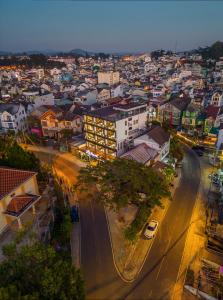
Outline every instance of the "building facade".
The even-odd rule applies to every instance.
[[[131,144],[134,138],[145,132],[146,128],[147,115],[146,104],[132,103],[128,104],[119,104],[107,107],[94,111],[88,112],[84,117],[84,130],[87,150],[99,157],[107,159],[122,155],[128,148]]]
[[[0,104],[0,131],[5,132],[11,132],[17,133],[20,131],[26,131],[27,129],[27,118],[25,109],[23,105],[19,104]]]
[[[21,218],[28,210],[32,209],[32,211],[35,215],[35,205],[40,198],[38,186],[36,177],[37,173],[33,172],[0,167],[0,233],[13,221],[17,220],[20,229],[22,226]]]
[[[119,72],[115,72],[111,71],[112,72],[98,72],[98,84],[105,83],[106,83],[111,86],[111,85],[118,84],[120,80],[120,77]]]

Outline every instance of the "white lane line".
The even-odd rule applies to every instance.
[[[163,261],[164,263],[165,256],[162,258],[162,260],[160,264],[158,272],[156,277],[156,281],[158,278],[162,267]]]

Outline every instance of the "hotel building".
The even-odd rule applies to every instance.
[[[91,111],[84,115],[84,130],[87,150],[94,155],[106,159],[110,159],[123,154],[133,142],[134,138],[144,133],[146,131],[147,109],[146,111],[147,105],[143,103],[134,102],[122,105],[118,104],[93,111]]]

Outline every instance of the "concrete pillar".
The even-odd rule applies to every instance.
[[[18,223],[19,229],[22,229],[23,225],[22,227],[21,219],[19,218],[17,219]]]
[[[34,216],[36,213],[35,205],[32,205],[32,212]]]

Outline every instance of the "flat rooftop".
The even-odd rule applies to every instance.
[[[117,104],[115,105],[102,108],[92,111],[87,112],[86,115],[99,118],[110,121],[114,122],[123,119],[142,113],[146,111],[147,104],[145,103],[137,103],[131,102],[133,103],[123,104]]]

